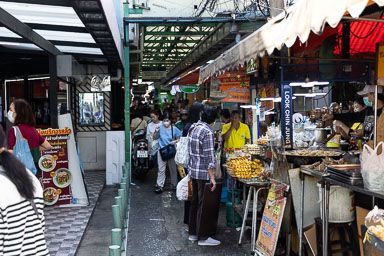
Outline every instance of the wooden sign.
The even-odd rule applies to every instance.
[[[258,255],[269,256],[273,256],[275,252],[280,229],[282,220],[284,213],[286,202],[286,194],[289,190],[289,186],[274,180],[271,180],[271,186],[269,190],[268,197],[265,205],[258,237],[256,244],[256,252]]]

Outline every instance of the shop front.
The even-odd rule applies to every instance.
[[[232,189],[232,216],[239,214],[243,219],[239,243],[243,238],[248,212],[252,211],[252,240],[251,251],[259,255],[274,255],[282,243],[288,251],[292,250],[301,255],[331,255],[335,253],[351,253],[358,256],[359,246],[362,255],[373,255],[381,250],[380,232],[383,228],[379,222],[382,218],[379,210],[373,207],[383,208],[383,190],[373,177],[382,180],[384,168],[381,164],[368,167],[370,157],[376,158],[376,140],[380,138],[380,125],[381,93],[379,73],[381,69],[380,54],[380,36],[382,29],[377,30],[375,38],[360,38],[357,44],[352,33],[357,33],[357,27],[352,23],[350,27],[356,29],[344,31],[345,24],[352,20],[360,25],[360,32],[365,31],[364,26],[370,26],[364,15],[376,15],[372,8],[363,12],[367,2],[351,3],[335,8],[330,14],[324,15],[315,1],[308,1],[304,4],[296,4],[270,21],[264,26],[201,69],[199,82],[211,81],[211,92],[217,85],[217,91],[210,95],[227,98],[230,92],[239,92],[240,88],[228,90],[221,86],[224,71],[237,69],[240,64],[248,63],[248,71],[252,74],[249,103],[247,107],[251,110],[254,136],[253,143],[229,153],[226,167],[232,184],[242,184],[243,201],[237,200],[235,185]],[[352,103],[357,92],[370,99],[372,121],[358,117],[353,112]],[[338,33],[338,40],[330,53],[324,53],[319,41],[328,38],[314,35],[323,32],[325,21]],[[352,133],[345,134],[340,127],[341,119]],[[311,49],[312,54],[300,52],[300,47]],[[262,62],[268,63],[264,68],[276,70],[264,73]],[[367,5],[383,5],[380,1],[372,1]],[[313,18],[303,22],[303,13]],[[381,22],[370,19],[375,24],[381,28]],[[327,28],[327,37],[335,35]],[[232,217],[234,228],[238,222]],[[328,235],[339,232],[338,237]],[[306,46],[296,44],[305,43],[310,38]],[[364,134],[359,138],[359,129]],[[298,34],[301,42],[296,42]],[[313,46],[310,42],[316,42],[317,46]],[[343,236],[348,236],[349,244]],[[373,81],[374,85],[365,87]],[[259,215],[261,223],[256,222]],[[285,44],[289,49],[281,48]]]

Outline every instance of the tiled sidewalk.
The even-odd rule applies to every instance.
[[[87,171],[85,174],[85,179],[88,191],[90,206],[72,207],[45,207],[46,227],[46,239],[51,256],[70,256],[75,255],[78,246],[84,233],[95,206],[105,182],[105,171]]]

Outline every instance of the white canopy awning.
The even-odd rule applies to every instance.
[[[309,36],[311,31],[318,35],[322,33],[327,22],[333,28],[338,25],[344,14],[348,11],[353,18],[358,18],[368,4],[369,0],[301,0],[271,20],[266,24],[246,38],[222,54],[212,62],[200,69],[199,84],[203,83],[210,77],[224,72],[233,67],[237,67],[244,64],[247,60],[258,56],[262,57],[266,53],[270,54],[276,49],[281,49],[283,45],[290,47],[293,45],[298,37],[302,43],[306,42]],[[372,0],[380,6],[384,6],[384,0]]]

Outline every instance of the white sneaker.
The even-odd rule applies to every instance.
[[[188,237],[189,241],[197,241],[198,239],[197,235],[189,235],[189,239]]]
[[[210,237],[208,239],[204,240],[200,240],[198,241],[198,245],[205,246],[205,245],[210,246],[216,246],[221,244],[221,242]]]

